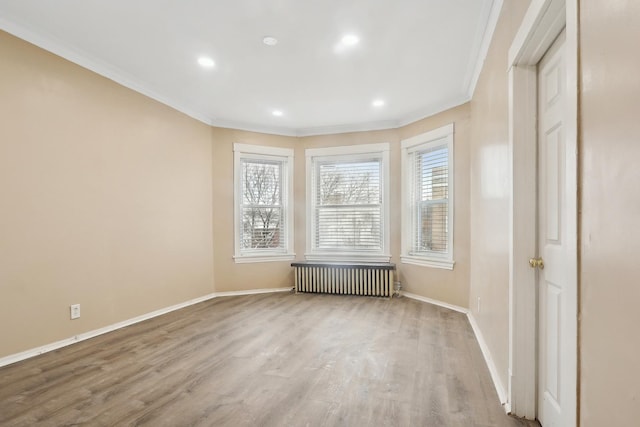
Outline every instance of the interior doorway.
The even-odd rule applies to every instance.
[[[533,0],[509,51],[510,148],[513,184],[510,217],[510,318],[508,411],[515,415],[531,419],[542,417],[543,427],[557,426],[574,427],[577,419],[577,366],[578,362],[577,315],[577,111],[578,66],[577,57],[577,0]],[[538,128],[538,114],[544,112],[538,105],[557,96],[559,89],[563,90],[561,106],[553,109],[562,122],[560,128],[557,122]],[[556,51],[563,51],[562,66],[544,69],[546,63],[557,65]],[[544,70],[550,72],[548,81],[538,81],[538,65]],[[562,240],[562,256],[548,243]],[[547,138],[538,150],[538,132]],[[543,215],[538,228],[538,211]]]
[[[537,257],[532,259],[530,265],[536,270],[538,298],[538,368],[537,417],[543,427],[564,426],[571,425],[570,408],[566,407],[572,399],[570,387],[573,377],[570,372],[577,370],[575,357],[568,357],[572,351],[567,335],[571,333],[573,319],[567,318],[572,312],[571,307],[577,305],[576,295],[566,273],[567,259],[571,257],[570,247],[567,242],[570,237],[569,229],[576,226],[575,219],[568,215],[566,199],[570,190],[566,186],[566,140],[565,136],[566,110],[565,32],[563,31],[545,54],[538,66],[538,103],[537,150],[538,154],[537,175]]]

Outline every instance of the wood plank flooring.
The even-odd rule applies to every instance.
[[[214,299],[0,369],[0,426],[59,426],[76,425],[99,426],[397,426],[536,426],[504,415],[478,345],[465,315],[405,297],[393,300],[364,297],[278,293]]]

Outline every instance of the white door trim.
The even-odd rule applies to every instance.
[[[536,66],[561,31],[566,27],[567,79],[566,143],[570,154],[566,158],[567,176],[567,207],[569,214],[576,219],[576,227],[570,230],[569,282],[575,291],[576,313],[572,316],[575,341],[570,344],[576,367],[573,398],[577,398],[577,368],[578,358],[577,335],[577,161],[578,62],[578,0],[533,0],[516,35],[509,51],[509,148],[512,182],[509,218],[510,267],[509,292],[509,375],[507,411],[515,415],[531,419],[536,418],[537,348],[537,315],[535,270],[529,267],[528,259],[536,256],[536,176],[537,158],[536,154],[537,92]],[[577,408],[576,401],[569,403],[567,407]]]

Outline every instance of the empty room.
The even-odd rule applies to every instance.
[[[504,426],[589,427],[637,425],[640,390],[639,337],[640,217],[640,120],[640,3],[623,0],[362,0],[317,2],[285,0],[88,1],[0,0],[0,426]]]

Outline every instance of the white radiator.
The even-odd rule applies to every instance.
[[[391,297],[393,292],[394,275],[395,265],[390,263],[345,264],[301,262],[293,262],[292,266],[295,270],[295,286],[296,292],[323,293]]]

